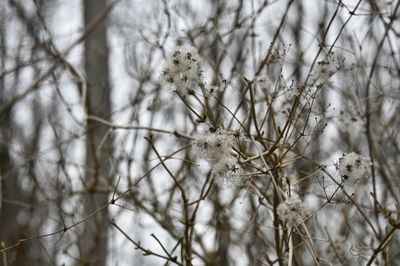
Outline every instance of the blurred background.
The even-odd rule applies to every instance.
[[[0,4],[0,265],[288,265],[400,265],[399,211],[400,187],[399,113],[400,65],[399,47],[400,21],[399,1],[369,0],[358,1],[260,0],[145,1],[137,0],[3,0]],[[224,128],[247,139],[240,149],[241,167],[247,171],[238,182],[218,182],[207,163],[198,159],[191,146],[206,127]],[[174,48],[184,45],[197,49],[201,62],[203,83],[190,88],[177,88],[161,81],[164,66]],[[335,164],[342,154],[352,152],[369,157],[372,163],[366,185],[347,193],[343,188],[344,180],[336,171]],[[277,206],[282,199],[278,191],[290,197],[294,195],[303,199],[312,214],[302,228],[290,231],[276,214]]]

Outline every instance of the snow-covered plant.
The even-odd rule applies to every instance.
[[[281,203],[278,205],[277,212],[281,220],[284,221],[289,228],[295,227],[303,223],[309,214],[309,211],[307,207],[304,202],[297,198],[290,198],[285,201]]]

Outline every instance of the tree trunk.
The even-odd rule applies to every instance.
[[[43,223],[47,216],[47,209],[36,205],[38,196],[37,186],[22,187],[21,180],[32,182],[35,178],[34,174],[35,162],[27,158],[19,158],[26,161],[28,166],[28,174],[20,173],[20,166],[16,164],[11,156],[11,143],[17,139],[23,134],[15,124],[12,116],[13,108],[0,114],[0,224],[0,243],[1,247],[7,247],[17,243],[21,239],[37,235]],[[0,260],[0,265],[32,266],[41,265],[46,265],[48,257],[45,255],[39,239],[34,246],[29,243],[24,243],[15,248],[3,253]],[[39,111],[40,107],[38,102],[34,101],[32,109],[35,118],[31,123],[35,133],[31,135],[24,141],[18,140],[23,146],[22,150],[30,157],[37,149],[42,122]],[[3,21],[0,21],[0,54],[7,55],[7,50],[5,41],[6,37]],[[0,107],[7,101],[7,92],[3,74],[0,79]],[[0,58],[0,73],[5,73],[5,56]],[[14,81],[16,85],[21,80],[17,78]],[[19,77],[18,73],[14,76]],[[26,103],[26,107],[30,107]]]
[[[108,55],[106,25],[105,21],[101,21],[85,40],[85,67],[87,79],[87,97],[86,108],[88,115],[97,116],[109,120],[111,111],[110,90],[108,76]],[[87,194],[83,197],[84,215],[85,217],[91,214],[106,204],[108,200],[107,192],[110,167],[109,162],[112,155],[112,141],[109,137],[104,143],[102,140],[107,132],[107,128],[92,121],[88,121],[87,126],[86,155],[86,186]],[[83,232],[79,239],[80,261],[79,265],[105,265],[107,256],[107,247],[108,213],[106,209],[86,221],[85,220]],[[84,9],[85,25],[88,25],[106,6],[106,0],[87,0],[82,2],[84,3]]]

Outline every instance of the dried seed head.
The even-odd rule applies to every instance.
[[[349,154],[343,154],[343,156],[338,159],[338,163],[336,163],[336,167],[339,174],[342,178],[345,184],[348,183],[352,185],[357,185],[366,184],[368,177],[368,170],[371,164],[370,159],[357,154],[353,152]]]
[[[167,61],[163,69],[161,77],[162,82],[166,84],[171,85],[178,90],[181,89],[191,88],[200,84],[203,84],[202,71],[200,63],[200,58],[198,54],[196,49],[192,47],[179,46],[168,56]]]
[[[210,127],[203,132],[197,135],[194,147],[194,150],[198,158],[202,159],[208,162],[212,169],[212,173],[218,184],[223,185],[237,183],[243,174],[243,172],[238,161],[237,155],[233,152],[233,148],[238,149],[238,138],[228,131],[223,129],[212,127]]]
[[[309,212],[305,204],[299,199],[296,199],[290,198],[285,201],[279,204],[277,210],[277,212],[281,220],[285,222],[288,227],[295,227],[301,224],[306,218],[309,214]]]

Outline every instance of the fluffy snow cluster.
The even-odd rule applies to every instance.
[[[212,172],[214,176],[220,184],[229,184],[237,182],[242,173],[242,170],[238,162],[238,158],[233,151],[233,147],[238,148],[238,137],[233,135],[230,131],[218,128],[210,127],[202,133],[196,136],[195,151],[198,157],[208,162],[212,169]]]
[[[281,220],[284,221],[289,228],[295,227],[303,223],[309,214],[309,211],[305,204],[299,199],[297,198],[290,198],[283,202],[278,205],[277,212]]]
[[[197,51],[194,47],[179,46],[173,50],[171,54],[168,56],[167,60],[163,69],[161,78],[164,84],[168,84],[177,89],[193,88],[193,87],[203,83],[202,76],[202,71],[200,62],[200,58]]]
[[[357,154],[353,152],[349,154],[343,154],[343,156],[338,159],[338,163],[336,165],[337,170],[343,181],[349,183],[353,185],[357,185],[359,184],[366,183],[368,176],[368,170],[371,164],[370,159]]]

